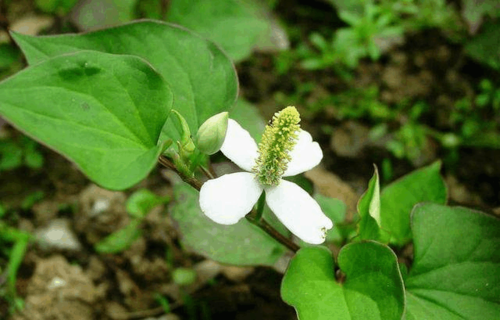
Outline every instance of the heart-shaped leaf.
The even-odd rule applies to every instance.
[[[213,43],[181,27],[157,21],[146,21],[132,23],[113,28],[82,34],[76,34],[36,37],[13,33],[14,38],[25,54],[29,64],[35,64],[52,57],[66,53],[84,50],[94,50],[117,54],[126,54],[138,56],[148,61],[164,78],[170,86],[174,97],[174,104],[173,109],[177,110],[187,121],[192,135],[195,135],[200,125],[211,116],[230,109],[236,101],[238,86],[236,73],[230,59]],[[164,128],[161,141],[169,137],[177,141],[180,137],[169,118]]]
[[[381,222],[382,228],[391,234],[391,242],[402,246],[411,240],[410,219],[410,214],[412,209],[417,203],[424,202],[431,202],[441,204],[445,204],[447,199],[447,192],[445,184],[440,174],[441,163],[438,161],[428,166],[415,171],[392,183],[381,191]]]
[[[0,83],[0,115],[26,134],[56,150],[75,162],[88,177],[105,188],[114,189],[123,189],[131,186],[145,177],[156,163],[157,158],[162,151],[162,146],[157,143],[162,127],[169,114],[172,103],[172,94],[162,77],[144,60],[133,56],[117,55],[88,51],[83,51],[50,59],[31,67]]]
[[[345,275],[345,280],[343,284],[337,282],[334,275],[334,262],[330,251],[323,246],[302,248],[291,261],[282,283],[281,292],[284,301],[294,306],[301,320],[368,320],[375,319],[392,320],[401,319],[404,311],[404,294],[402,278],[398,267],[396,255],[387,246],[374,242],[361,242],[347,245],[340,251],[338,259],[339,267]]]
[[[405,284],[407,289],[407,320],[431,319],[450,320],[467,319],[490,320],[500,319],[500,219],[481,212],[459,207],[450,207],[434,204],[423,204],[415,207],[412,216],[412,225],[415,251],[414,262]]]

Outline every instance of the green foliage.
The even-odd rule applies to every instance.
[[[30,210],[36,203],[42,200],[45,196],[44,192],[39,190],[40,191],[36,191],[30,194],[24,198],[21,204],[21,209],[27,211],[25,210]]]
[[[413,266],[405,282],[407,290],[407,306],[406,319],[410,320],[429,319],[465,319],[492,320],[500,318],[500,250],[500,219],[480,212],[458,207],[447,207],[436,204],[421,204],[414,208],[412,216],[412,225],[415,253]]]
[[[217,46],[201,37],[183,28],[168,24],[155,21],[139,21],[113,28],[77,35],[63,35],[48,37],[32,37],[15,33],[13,36],[22,49],[30,65],[38,63],[51,57],[82,50],[94,50],[117,54],[127,54],[140,57],[149,62],[161,75],[169,85],[174,97],[173,109],[177,110],[188,122],[191,134],[195,134],[202,123],[214,114],[230,110],[236,100],[238,83],[234,68],[230,60]],[[179,140],[179,135],[170,119],[166,122],[160,141],[170,138],[175,141]]]
[[[390,233],[391,237],[391,242],[398,245],[403,245],[407,243],[411,240],[410,220],[410,214],[413,207],[420,202],[430,202],[440,204],[445,204],[447,200],[447,190],[444,182],[440,174],[441,162],[436,162],[428,166],[415,171],[394,182],[383,189],[381,195],[381,222],[382,228]]]
[[[159,205],[168,203],[170,201],[170,197],[167,196],[163,197],[158,196],[152,192],[146,189],[140,189],[133,193],[127,200],[126,205],[126,209],[129,214],[133,217],[138,218],[143,218],[153,209]]]
[[[199,207],[198,199],[199,193],[189,185],[185,184],[176,184],[174,187],[174,192],[176,203],[171,212],[173,218],[177,223],[182,236],[182,244],[207,257],[222,263],[237,265],[272,265],[282,256],[285,251],[284,247],[269,236],[263,231],[244,219],[234,225],[221,225],[214,222],[204,215]]]
[[[403,33],[428,28],[441,28],[448,32],[455,33],[460,30],[459,19],[457,12],[449,7],[445,0],[357,0],[353,1],[339,0],[329,0],[336,7],[339,18],[349,26],[347,27],[336,29],[330,41],[319,33],[311,33],[309,40],[315,50],[311,50],[306,46],[302,45],[295,51],[301,62],[302,67],[312,70],[332,67],[341,76],[346,79],[350,78],[348,71],[356,68],[362,58],[369,57],[373,60],[378,60],[383,52],[404,41]]]
[[[55,149],[76,163],[84,173],[97,183],[111,189],[123,189],[135,184],[146,176],[155,164],[158,156],[162,151],[163,147],[157,143],[161,129],[169,113],[172,101],[172,95],[167,85],[160,75],[155,72],[147,62],[137,57],[112,55],[93,51],[82,51],[68,55],[57,56],[30,67],[10,78],[0,84],[0,114],[27,134]]]
[[[139,189],[132,194],[126,201],[126,208],[127,212],[132,218],[129,224],[107,236],[107,237],[95,244],[94,249],[99,253],[109,253],[116,254],[128,249],[142,234],[141,225],[144,219],[153,209],[159,205],[167,203],[170,201],[170,197],[160,197],[146,189]]]
[[[158,22],[144,21],[115,28],[79,35],[67,35],[51,37],[31,37],[18,34],[13,35],[23,50],[32,66],[1,84],[0,114],[30,135],[52,147],[77,163],[85,174],[102,186],[113,189],[127,188],[145,177],[156,163],[156,159],[163,150],[161,142],[169,138],[178,138],[179,134],[170,121],[165,124],[172,102],[172,95],[176,95],[175,107],[187,121],[193,134],[201,123],[215,113],[228,110],[234,102],[237,90],[236,76],[231,61],[211,43],[183,29]],[[123,54],[118,56],[95,51],[81,51],[88,49]],[[52,88],[43,90],[45,95],[40,97],[41,83]],[[217,86],[205,86],[206,82],[217,83]],[[35,125],[43,119],[44,126]],[[167,86],[167,80],[171,87],[172,94]],[[161,73],[156,73],[152,66]]]
[[[302,66],[307,69],[321,69],[336,65],[344,66],[350,69],[356,68],[361,58],[369,57],[373,60],[377,60],[381,55],[381,49],[377,42],[385,39],[402,37],[403,33],[403,29],[399,26],[394,25],[394,16],[390,13],[382,12],[381,7],[367,1],[363,7],[363,15],[354,14],[350,11],[346,10],[339,11],[340,18],[349,25],[349,27],[338,29],[335,33],[330,43],[318,33],[313,33],[309,39],[316,49],[320,51],[318,56],[311,52],[306,52],[307,56],[303,57]]]
[[[323,247],[308,247],[300,249],[291,261],[282,283],[281,294],[284,301],[295,307],[300,320],[338,320],[401,319],[404,309],[405,299],[402,280],[397,261],[396,255],[386,246],[373,242],[361,242],[344,246],[338,257],[338,265],[345,276],[345,281],[335,279],[333,258],[329,250]]]
[[[140,228],[141,222],[142,224],[142,219],[136,218],[131,221],[130,223],[121,229],[112,233],[102,240],[95,244],[94,249],[95,247],[96,252],[103,254],[109,253],[114,254],[119,253],[127,249],[141,236],[142,232]]]
[[[498,131],[500,128],[500,88],[494,86],[493,82],[487,79],[483,79],[479,85],[479,91],[473,99],[468,97],[458,100],[450,115],[450,123],[458,132],[458,145],[464,145],[480,147],[500,148],[500,135]]]
[[[44,160],[42,155],[38,149],[38,144],[34,141],[25,136],[23,136],[18,139],[0,139],[0,172],[3,171],[12,170],[24,166],[34,169],[38,169],[42,167]]]
[[[0,267],[0,272],[4,272],[3,266],[5,266],[5,270],[7,275],[7,284],[5,288],[0,287],[0,296],[5,298],[9,303],[10,307],[10,312],[21,310],[23,306],[23,301],[17,297],[16,286],[17,273],[21,265],[29,243],[33,239],[30,234],[11,227],[0,221],[0,262],[6,258],[8,262]]]

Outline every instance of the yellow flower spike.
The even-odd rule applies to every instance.
[[[261,140],[258,151],[259,155],[253,170],[258,180],[262,185],[271,186],[275,186],[279,184],[282,176],[285,172],[291,159],[290,153],[293,149],[297,142],[300,120],[300,116],[295,107],[289,106],[274,115],[271,124],[267,126]]]

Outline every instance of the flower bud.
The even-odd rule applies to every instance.
[[[210,155],[215,153],[219,151],[224,141],[227,129],[228,123],[228,112],[223,112],[213,116],[205,121],[200,127],[195,138],[195,142],[199,150],[203,153]]]
[[[188,124],[182,115],[175,110],[172,110],[173,119],[175,119],[173,122],[175,126],[181,137],[181,138],[178,144],[179,146],[179,151],[186,152],[187,154],[191,154],[194,151],[195,147],[191,138],[190,130]]]

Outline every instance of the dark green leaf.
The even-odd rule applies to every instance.
[[[450,207],[434,204],[421,204],[414,208],[412,216],[412,225],[415,253],[414,262],[406,282],[408,304],[407,309],[407,320],[431,319],[450,320],[460,319],[495,320],[500,319],[500,219],[483,213],[460,207]]]

